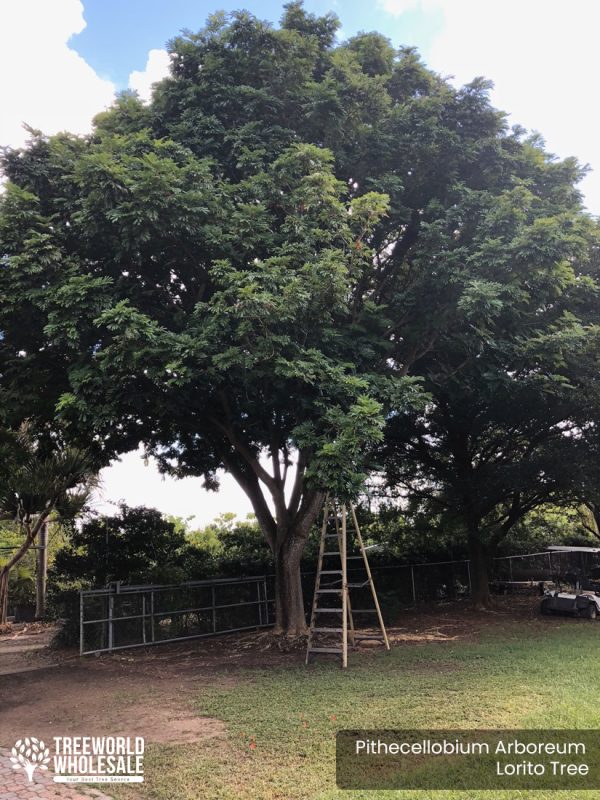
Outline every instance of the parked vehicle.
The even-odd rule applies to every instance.
[[[549,614],[558,613],[586,617],[590,619],[596,619],[600,614],[600,596],[594,593],[588,592],[583,592],[575,594],[555,590],[546,592],[541,602],[541,610],[542,614]]]
[[[552,546],[548,548],[552,553],[561,554],[576,554],[577,566],[568,565],[568,569],[561,574],[557,573],[555,581],[559,588],[546,590],[542,599],[540,609],[542,614],[566,614],[591,619],[595,619],[600,616],[600,588],[595,580],[598,573],[598,566],[592,563],[593,556],[599,557],[600,548],[582,547]],[[573,587],[573,591],[563,591],[561,585],[564,581]]]

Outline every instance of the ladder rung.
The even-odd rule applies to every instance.
[[[327,574],[342,574],[342,570],[322,570],[320,574],[322,575]]]
[[[344,651],[340,648],[324,647],[309,647],[307,652],[312,652],[335,653],[341,653]]]
[[[347,556],[347,560],[362,560],[364,556],[360,555],[349,555],[351,556]]]
[[[318,588],[320,589],[316,589],[316,593],[332,593],[339,594],[342,592],[342,588],[336,589],[331,589],[325,588],[327,589],[322,589]]]
[[[340,551],[327,551],[323,553],[323,556],[330,556],[334,555],[337,556],[341,556]]]
[[[317,613],[343,613],[343,609],[339,608],[340,609],[332,608],[316,608],[315,611]]]
[[[338,539],[339,538],[337,533],[332,533],[334,534],[325,534],[325,538],[334,538]]]
[[[312,632],[324,633],[328,633],[330,632],[335,633],[339,633],[343,632],[343,628],[331,627],[312,627]]]
[[[359,583],[348,583],[348,587],[351,588],[361,588],[369,585],[369,581],[367,579],[366,581]]]
[[[364,613],[377,613],[377,609],[373,608],[374,609],[358,609],[352,608],[352,612],[353,614]]]

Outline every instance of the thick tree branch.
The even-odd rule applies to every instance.
[[[26,535],[24,541],[12,557],[0,568],[0,572],[6,573],[10,571],[26,554],[34,543],[41,527],[51,513],[54,504],[50,502],[37,517],[35,522],[31,528],[24,521],[22,524],[26,530]]]
[[[263,494],[256,474],[242,467],[233,454],[222,453],[223,464],[236,480],[250,500],[262,531],[271,549],[275,552],[277,532],[277,525]]]
[[[231,423],[224,423],[214,416],[208,416],[209,421],[224,434],[230,443],[243,458],[255,474],[269,489],[273,494],[277,489],[275,478],[268,473],[260,463],[258,459],[251,450],[239,437],[236,433]]]
[[[301,449],[298,453],[298,457],[294,482],[288,505],[289,514],[292,516],[296,515],[302,496],[304,485],[304,477],[307,461],[307,455],[306,451]]]

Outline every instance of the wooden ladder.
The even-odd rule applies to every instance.
[[[390,647],[365,548],[353,505],[349,503],[350,517],[358,552],[348,554],[348,507],[342,503],[339,514],[337,504],[326,499],[324,508],[317,569],[306,656],[306,665],[313,654],[340,654],[343,668],[347,668],[348,654],[348,641],[353,646],[360,640],[380,640],[388,651]],[[369,586],[373,607],[354,610],[354,614],[376,614],[380,633],[369,634],[356,632],[350,598],[350,589],[362,589]],[[348,582],[348,561],[362,562],[367,579],[357,582]],[[326,624],[333,616],[333,625]]]

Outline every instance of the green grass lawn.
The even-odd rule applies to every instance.
[[[528,798],[533,800],[591,798],[598,793],[542,791],[480,792],[342,792],[335,787],[335,733],[340,728],[600,728],[600,622],[534,619],[492,623],[473,643],[457,642],[394,647],[391,652],[367,652],[351,655],[349,669],[343,673],[337,664],[321,662],[310,666],[244,671],[232,686],[211,678],[199,692],[196,705],[197,713],[224,720],[227,735],[199,746],[150,746],[145,758],[146,783],[133,794],[125,787],[118,789],[118,798],[155,798],[159,800],[280,800],[331,800],[344,797],[359,800],[402,798],[413,800],[452,800],[466,798],[481,800]]]

